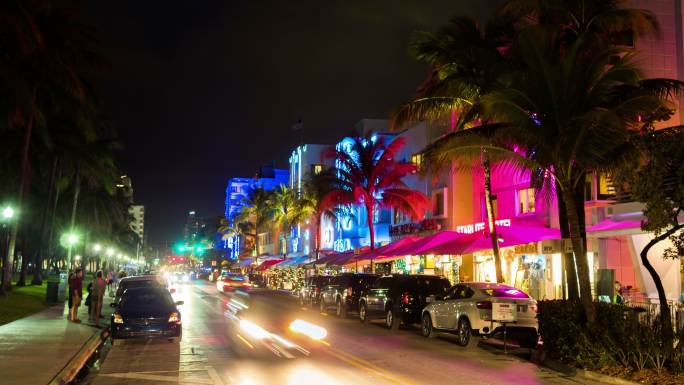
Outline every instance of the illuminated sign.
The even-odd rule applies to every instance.
[[[456,226],[456,232],[464,234],[472,234],[476,232],[485,231],[485,222],[476,223]],[[500,219],[495,221],[495,226],[506,227],[511,227],[511,220],[508,218],[504,219]]]

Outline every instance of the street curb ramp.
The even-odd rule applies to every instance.
[[[69,361],[61,371],[50,381],[48,385],[66,385],[72,382],[98,349],[106,340],[109,334],[108,330],[106,327],[103,331],[94,333],[82,346],[79,350]]]

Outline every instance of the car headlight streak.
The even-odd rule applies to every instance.
[[[324,328],[310,323],[302,320],[297,319],[290,324],[289,329],[296,332],[303,334],[313,339],[317,340],[321,340],[327,336],[327,330]]]

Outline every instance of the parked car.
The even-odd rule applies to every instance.
[[[315,276],[310,276],[305,279],[304,284],[300,290],[299,298],[301,305],[308,305],[313,306],[319,303],[320,294],[322,290],[329,282],[332,277],[331,276],[317,275]]]
[[[321,289],[319,304],[321,312],[327,311],[329,307],[334,306],[338,317],[346,317],[349,310],[357,311],[359,307],[359,300],[368,290],[370,286],[379,276],[374,274],[354,273],[344,273],[330,278],[328,284]]]
[[[219,292],[232,292],[236,290],[247,290],[251,288],[251,284],[249,278],[246,276],[238,273],[224,272],[217,278],[216,287]]]
[[[446,294],[451,285],[447,279],[439,276],[421,275],[389,275],[378,278],[367,292],[359,301],[359,319],[366,324],[370,319],[384,318],[386,328],[395,329],[399,327],[401,323],[407,325],[420,322],[422,311],[430,296]]]
[[[113,340],[138,337],[149,338],[153,337],[168,338],[176,342],[180,341],[182,334],[181,314],[177,306],[182,305],[183,301],[175,302],[167,289],[160,287],[137,287],[127,289],[118,303],[112,303],[115,311],[111,318],[111,334]]]
[[[493,304],[498,303],[511,304],[517,315],[517,320],[506,325],[507,336],[517,340],[521,347],[533,348],[537,345],[538,339],[537,302],[519,289],[504,284],[484,283],[464,283],[453,286],[445,296],[436,296],[434,301],[423,310],[421,326],[423,336],[432,337],[435,332],[443,331],[457,333],[459,345],[467,346],[474,335],[490,336],[502,333],[504,328],[503,324],[492,320],[492,312]]]
[[[168,289],[168,283],[162,276],[158,275],[143,275],[139,276],[134,276],[122,278],[119,282],[115,295],[114,303],[118,303],[126,290],[131,288],[146,287],[159,287],[163,288]]]

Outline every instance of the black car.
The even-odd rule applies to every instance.
[[[443,277],[426,275],[391,275],[378,278],[369,289],[366,295],[359,299],[359,319],[366,324],[371,319],[384,318],[386,327],[392,329],[398,328],[400,323],[407,325],[420,322],[422,309],[426,306],[428,297],[435,295],[444,295],[451,286],[450,281]]]
[[[314,276],[310,276],[305,279],[304,284],[300,290],[299,296],[301,305],[308,305],[313,306],[319,303],[319,300],[322,289],[330,282],[331,276],[318,275]]]
[[[321,312],[326,311],[329,307],[334,306],[338,317],[346,317],[349,310],[357,312],[359,304],[359,299],[365,295],[371,285],[379,276],[374,274],[354,273],[343,273],[332,277],[326,286],[322,288],[319,302]]]
[[[183,301],[175,302],[167,289],[158,287],[140,287],[127,289],[123,294],[119,302],[111,305],[116,309],[111,318],[111,332],[113,340],[126,338],[151,337],[167,338],[176,341],[180,341],[182,334],[181,314],[176,305],[182,305]]]

